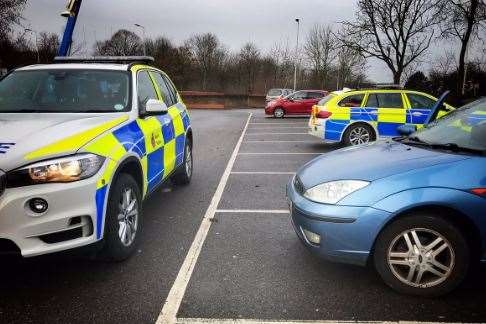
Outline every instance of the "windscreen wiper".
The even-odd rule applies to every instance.
[[[474,154],[485,155],[486,151],[484,150],[477,149],[473,148],[460,146],[455,143],[448,143],[434,144],[436,143],[432,144],[431,145],[432,148],[448,150],[455,152],[463,152],[470,153]]]

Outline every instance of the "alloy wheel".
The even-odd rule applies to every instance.
[[[412,287],[427,288],[439,285],[443,282],[451,275],[455,262],[455,254],[451,244],[444,236],[432,230],[423,228],[415,228],[401,233],[391,242],[387,255],[387,262],[394,276],[402,282]]]
[[[125,188],[122,193],[119,205],[119,211],[118,218],[119,226],[118,233],[120,240],[124,246],[130,246],[134,241],[136,236],[138,225],[138,202],[136,196],[133,192],[131,188]]]
[[[349,135],[349,140],[352,145],[357,145],[369,143],[371,138],[371,135],[368,129],[364,127],[360,126],[359,126],[352,129]]]
[[[185,154],[185,163],[186,173],[189,178],[192,174],[193,167],[192,154],[192,150],[190,146],[188,145],[186,145]]]

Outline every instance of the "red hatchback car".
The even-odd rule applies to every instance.
[[[311,115],[312,107],[318,103],[320,99],[326,96],[328,93],[327,91],[319,90],[300,90],[289,95],[283,98],[272,101],[268,103],[265,109],[266,115],[272,115],[278,118],[282,118],[286,115]]]

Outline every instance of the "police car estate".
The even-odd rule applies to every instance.
[[[420,129],[428,121],[432,107],[438,99],[428,94],[415,91],[396,89],[380,89],[358,90],[345,89],[341,91],[334,91],[324,98],[313,108],[309,124],[309,134],[317,137],[328,143],[342,142],[346,145],[356,145],[368,143],[382,137],[391,137],[399,135],[398,128],[403,125],[412,125]],[[445,104],[445,108],[440,111],[437,117],[442,117],[455,108]]]
[[[142,222],[142,200],[168,178],[177,184],[189,184],[193,169],[192,153],[193,137],[187,110],[173,83],[166,74],[150,65],[153,59],[146,57],[111,57],[77,58],[56,58],[55,64],[29,66],[15,70],[0,81],[0,250],[13,249],[28,257],[70,249],[100,242],[100,254],[108,259],[123,260],[133,252],[139,239]]]

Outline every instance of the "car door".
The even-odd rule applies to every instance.
[[[414,93],[407,93],[406,95],[408,99],[409,104],[409,108],[407,114],[407,124],[413,124],[419,127],[423,126],[427,120],[431,112],[431,108],[435,105],[435,100],[420,94]]]
[[[152,192],[162,182],[166,175],[166,162],[164,158],[165,142],[162,133],[162,126],[159,119],[167,114],[162,113],[148,116],[144,115],[145,107],[148,100],[153,99],[159,100],[159,93],[154,80],[148,70],[140,70],[137,74],[137,93],[139,110],[141,113],[141,117],[137,119],[137,123],[142,132],[144,137],[145,151],[146,155],[142,159],[142,164],[147,180],[147,185],[146,192]]]
[[[305,113],[305,102],[307,95],[306,91],[296,91],[292,96],[287,99],[290,99],[286,101],[284,108],[287,114],[301,114]]]
[[[407,122],[407,111],[404,104],[404,100],[402,94],[399,92],[376,92],[376,98],[378,105],[377,129],[380,136],[395,136],[399,135],[397,128]]]
[[[310,115],[312,111],[312,107],[318,103],[320,99],[324,98],[324,94],[320,92],[316,92],[308,91],[307,94],[305,101],[304,108],[304,113]]]
[[[160,116],[159,119],[162,125],[162,132],[165,144],[164,153],[166,174],[170,173],[183,163],[185,143],[185,132],[189,124],[188,120],[188,116],[186,108],[183,104],[174,85],[167,75],[158,71],[151,72],[159,90],[161,100],[165,102],[168,107],[168,112],[165,116]]]

